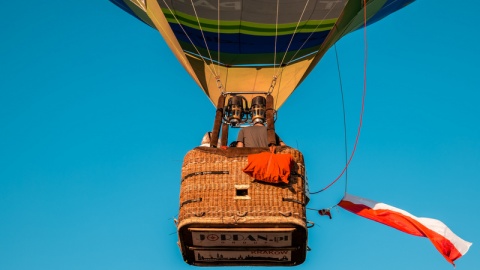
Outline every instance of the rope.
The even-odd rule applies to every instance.
[[[304,8],[300,17],[298,20],[298,21],[293,34],[290,40],[284,55],[280,64],[280,68],[281,67],[285,59],[296,33],[304,14],[309,2],[309,0],[307,0],[305,4]],[[298,50],[297,51],[298,53]]]
[[[222,63],[220,61],[221,52],[220,54],[220,0],[218,0],[217,5],[217,11],[218,9],[217,16],[217,43],[218,41],[217,45],[217,49],[218,63]]]
[[[345,166],[347,166],[348,160],[348,154],[347,133],[346,114],[344,96],[342,80],[340,68],[339,59],[336,45],[334,45],[335,52],[337,65],[337,69],[339,78],[339,83],[341,95],[342,103],[343,120],[344,130],[344,138]],[[348,167],[345,171],[345,189],[344,194],[346,195],[347,191],[348,181]]]
[[[282,79],[283,77],[279,75],[280,76],[279,79],[278,89],[279,89],[277,92],[276,96],[274,100],[275,104],[274,102],[274,107],[275,109],[278,102],[278,97],[280,93]],[[282,67],[282,73],[284,69]],[[272,90],[273,92],[273,89]]]
[[[199,56],[203,56],[202,55],[191,39],[187,32],[185,30],[175,14],[169,6],[166,1],[167,0],[163,0],[164,3],[170,12],[173,16],[177,23],[179,25],[183,32],[186,36],[190,43],[194,48]],[[213,70],[211,66],[207,64],[207,63],[204,58],[205,57],[200,57],[202,60],[206,65],[211,73],[217,78],[218,78],[218,76],[215,71],[216,70]],[[212,60],[211,56],[209,56],[212,63],[213,65],[213,60]],[[201,28],[202,36],[204,36],[203,35],[203,31]],[[198,17],[196,14],[197,18],[197,22],[198,21]],[[205,38],[203,37],[204,41],[205,43]],[[208,46],[207,48],[207,49],[209,53]],[[193,6],[193,1],[192,4]]]
[[[220,0],[218,0],[217,3],[217,54],[218,60],[217,60],[220,65],[221,62],[221,54],[220,50],[221,46],[220,39]],[[218,74],[216,77],[216,81],[217,87],[222,94],[223,95],[225,95],[225,89],[220,79],[220,72],[218,72]],[[227,70],[227,75],[226,80],[228,77],[228,67]]]
[[[301,50],[310,39],[312,36],[321,25],[326,19],[330,13],[338,3],[340,1],[338,1],[333,4],[334,5],[329,11],[320,21],[315,28],[305,40],[300,47],[287,63],[287,65],[294,60],[299,51]]]
[[[277,78],[281,78],[281,74],[285,68],[282,68],[283,65],[288,52],[291,45],[299,27],[301,21],[305,13],[307,7],[310,0],[307,0],[301,15],[299,18],[293,34],[290,40],[281,62],[279,66],[280,66],[280,71],[277,72],[276,67],[276,58],[277,40],[278,32],[277,34],[278,24],[278,0],[277,3],[277,19],[276,26],[275,45],[274,68],[274,74],[270,88],[268,93],[270,94],[274,89]],[[315,32],[325,20],[325,19],[333,9],[332,7],[325,15],[308,37],[302,44],[299,49],[295,51],[294,55],[291,58],[286,65],[287,65],[294,60],[296,56],[305,45]],[[279,93],[281,91],[277,91],[277,98]],[[338,3],[334,2],[334,7]],[[275,103],[277,103],[277,99],[275,99]]]
[[[213,59],[210,52],[208,45],[208,44],[204,35],[204,33],[200,22],[198,16],[195,6],[193,2],[193,0],[191,0],[192,7],[194,11],[196,19],[202,35],[203,40],[209,56],[209,58],[212,64],[213,64]],[[217,72],[215,70],[215,76],[218,76]]]
[[[286,50],[279,65],[279,70],[277,73],[276,66],[276,58],[277,40],[278,32],[277,34],[278,24],[278,7],[279,3],[277,0],[277,17],[276,25],[275,46],[274,67],[274,74],[271,85],[269,89],[268,94],[272,93],[275,87],[277,78],[280,77],[283,70],[282,66],[292,43],[296,33],[304,14],[310,0],[307,0],[300,16],[297,23],[293,34],[290,40]],[[277,96],[275,100],[275,104],[277,103],[277,99],[279,94],[279,91],[277,91]],[[298,49],[297,51],[295,54],[298,54]]]
[[[278,23],[279,5],[279,0],[277,0],[276,13],[275,31],[275,35],[274,50],[274,70],[273,68],[274,73],[274,77],[275,79],[276,69],[276,61],[277,47],[278,29]]]
[[[343,175],[346,171],[349,165],[352,160],[356,150],[358,143],[363,122],[363,118],[366,92],[367,72],[368,47],[367,36],[367,32],[366,25],[367,21],[366,2],[368,0],[363,0],[364,6],[364,77],[363,90],[361,110],[359,124],[355,141],[352,152],[349,159],[344,168],[338,177],[325,187],[321,190],[314,192],[309,193],[312,194],[316,194],[324,191],[330,187],[338,181]]]

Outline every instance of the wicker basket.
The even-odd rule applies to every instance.
[[[180,207],[177,224],[180,248],[185,261],[190,264],[204,266],[239,265],[298,265],[306,259],[307,227],[305,208],[308,199],[305,180],[305,170],[303,156],[298,150],[288,147],[277,147],[277,153],[288,153],[292,155],[295,163],[288,184],[268,184],[259,182],[241,171],[247,164],[247,158],[249,154],[268,151],[268,148],[234,148],[222,149],[203,147],[198,147],[188,152],[184,159],[180,195]]]

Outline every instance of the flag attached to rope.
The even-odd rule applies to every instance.
[[[378,222],[415,236],[427,237],[444,257],[448,261],[453,264],[455,260],[466,254],[472,243],[465,241],[456,235],[441,221],[429,218],[419,218],[405,211],[386,204],[377,202],[347,194],[338,205],[346,210],[361,216]]]

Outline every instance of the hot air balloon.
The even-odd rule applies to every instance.
[[[307,231],[311,225],[306,218],[306,205],[309,200],[308,188],[303,157],[299,150],[286,146],[277,146],[273,149],[253,147],[233,148],[227,146],[229,128],[252,125],[256,120],[254,116],[260,112],[265,114],[269,145],[276,145],[274,124],[277,111],[292,93],[310,73],[330,47],[343,36],[364,26],[375,22],[413,2],[412,0],[191,0],[109,0],[119,7],[159,31],[173,53],[185,69],[217,108],[209,147],[197,147],[185,155],[182,171],[179,214],[176,222],[181,253],[187,263],[200,266],[221,265],[297,265],[305,261],[307,249]],[[265,154],[270,167],[273,154],[289,157],[289,171],[283,175],[283,181],[261,181],[255,171],[247,172],[255,156]],[[265,107],[256,107],[261,102]]]

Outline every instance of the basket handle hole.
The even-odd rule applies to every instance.
[[[248,196],[248,189],[236,189],[236,196],[239,197],[243,197]]]

